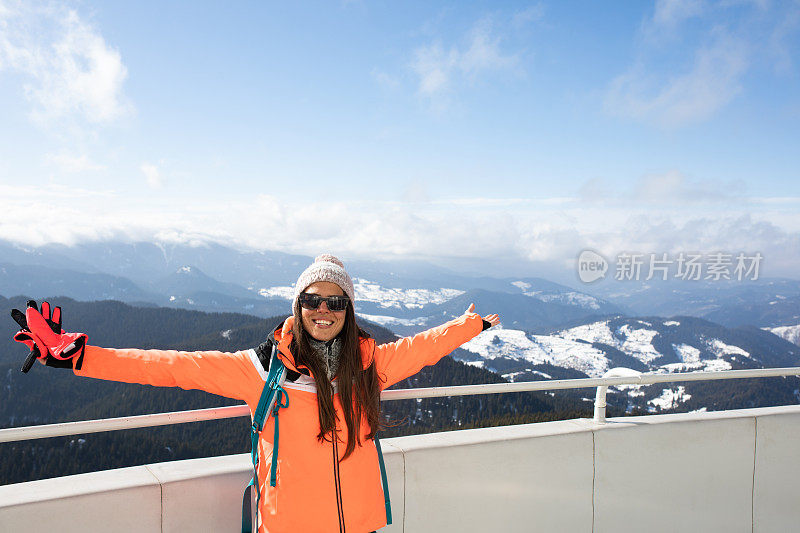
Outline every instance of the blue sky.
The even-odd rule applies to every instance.
[[[569,269],[580,250],[663,252],[726,250],[763,253],[765,274],[795,277],[800,265],[800,2],[680,0],[610,4],[597,2],[328,2],[302,3],[118,2],[0,2],[0,238],[35,244],[109,238],[174,240],[211,239],[243,246],[313,254],[329,250],[346,258],[413,257],[449,264],[488,265],[520,274]]]

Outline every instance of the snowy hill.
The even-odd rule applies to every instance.
[[[800,323],[799,325],[768,328],[762,328],[784,339],[795,344],[800,345]]]
[[[566,370],[576,371],[587,377],[600,377],[612,367],[625,367],[644,372],[670,373],[692,371],[708,371],[800,365],[800,348],[768,332],[752,328],[728,329],[704,320],[691,317],[659,318],[617,318],[593,321],[546,335],[534,334],[520,330],[493,328],[465,344],[456,356],[467,362],[499,373],[512,382],[556,378]],[[682,385],[674,388],[640,387],[623,387],[630,400],[637,400],[640,408],[657,409],[671,408],[692,398]]]
[[[630,366],[639,371],[661,371],[665,372],[732,369],[730,359],[738,357],[752,358],[748,352],[739,346],[728,344],[718,338],[709,338],[702,334],[683,334],[679,342],[673,342],[666,346],[661,342],[653,342],[667,328],[680,328],[680,322],[674,320],[652,319],[648,321],[633,319],[616,318],[598,321],[544,335],[537,335],[518,330],[492,329],[462,346],[487,361],[486,365],[491,368],[489,361],[500,358],[527,361],[533,365],[546,364],[578,370],[590,377],[600,377],[613,366]],[[628,360],[620,362],[620,353]],[[800,349],[797,358],[800,362]]]

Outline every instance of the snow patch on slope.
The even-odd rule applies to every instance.
[[[282,298],[291,301],[294,299],[294,287],[288,286],[277,286],[279,287],[262,288],[257,291],[260,296],[267,298]]]
[[[521,290],[524,295],[538,299],[544,302],[550,302],[555,301],[563,304],[581,307],[587,309],[600,309],[600,303],[595,297],[582,293],[571,291],[561,293],[530,290],[532,284],[522,281],[515,281],[510,283]]]
[[[354,284],[356,299],[365,302],[374,302],[385,308],[421,308],[427,305],[440,304],[445,302],[466,292],[456,289],[442,288],[434,290],[426,289],[404,289],[383,287],[377,283],[360,278],[355,278]]]
[[[800,323],[799,325],[789,326],[774,327],[770,328],[768,327],[763,329],[772,333],[786,340],[795,344],[800,345]]]
[[[428,305],[441,304],[464,293],[465,291],[447,288],[433,289],[412,289],[390,288],[384,287],[377,283],[360,278],[354,278],[354,287],[356,300],[360,302],[375,302],[383,308],[408,309],[418,309]],[[263,288],[256,291],[263,297],[276,297],[293,301],[295,288],[291,286],[277,286],[275,287]]]
[[[602,321],[583,325],[568,329],[555,333],[560,337],[571,340],[582,340],[591,343],[597,342],[610,345],[617,345],[617,340],[612,333],[607,321]]]
[[[747,357],[750,357],[750,353],[736,346],[726,344],[718,339],[713,339],[707,343],[709,350],[716,354],[718,358],[724,355],[739,355]]]
[[[634,357],[647,364],[661,355],[652,345],[652,340],[659,332],[647,329],[632,329],[629,324],[624,324],[618,329],[618,333],[624,337],[624,341],[616,346],[623,352]]]
[[[601,376],[609,367],[604,353],[587,344],[556,336],[538,335],[531,335],[519,330],[507,330],[499,328],[488,330],[464,344],[462,348],[477,354],[484,359],[507,358],[526,360],[534,364],[549,364],[578,370],[592,376]]]
[[[662,394],[658,397],[648,401],[650,411],[655,413],[656,409],[665,410],[674,408],[690,399],[692,395],[686,394],[684,386],[679,386],[675,389],[670,388],[666,389],[663,389]]]
[[[385,327],[396,326],[424,326],[427,319],[426,317],[421,317],[410,319],[405,319],[382,315],[374,315],[362,313],[357,313],[357,316],[361,317],[367,320]]]
[[[591,343],[602,343],[616,348],[634,357],[647,364],[661,355],[652,345],[652,341],[658,331],[641,328],[633,329],[627,324],[622,325],[614,335],[607,321],[600,321],[565,330],[555,334],[558,336],[575,341],[580,340]]]
[[[685,344],[672,344],[673,349],[681,360],[681,363],[672,363],[660,366],[661,368],[668,372],[705,371],[713,372],[716,371],[730,370],[732,367],[730,363],[722,358],[708,359],[701,359],[701,353],[699,349],[693,346]]]

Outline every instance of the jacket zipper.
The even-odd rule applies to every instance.
[[[338,435],[334,421],[334,428],[331,435],[332,437],[333,463],[337,504],[337,509],[339,521],[339,529],[340,533],[345,533],[345,526],[341,488],[340,477],[338,453],[338,444],[337,446]],[[330,344],[325,348],[327,349],[326,366],[328,371],[328,375],[330,375],[330,368],[328,363],[330,356]],[[335,392],[332,388],[331,393],[331,400],[334,401]]]
[[[337,503],[337,509],[339,520],[339,529],[340,533],[345,533],[345,525],[343,511],[343,504],[342,500],[340,478],[338,454],[337,438],[335,431],[332,435],[333,445],[333,459],[335,483]]]

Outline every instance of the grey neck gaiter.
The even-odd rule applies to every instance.
[[[333,379],[338,368],[342,346],[342,339],[338,336],[329,341],[320,341],[309,336],[308,340],[310,345],[317,355],[324,363],[327,370],[327,376],[329,380]]]

